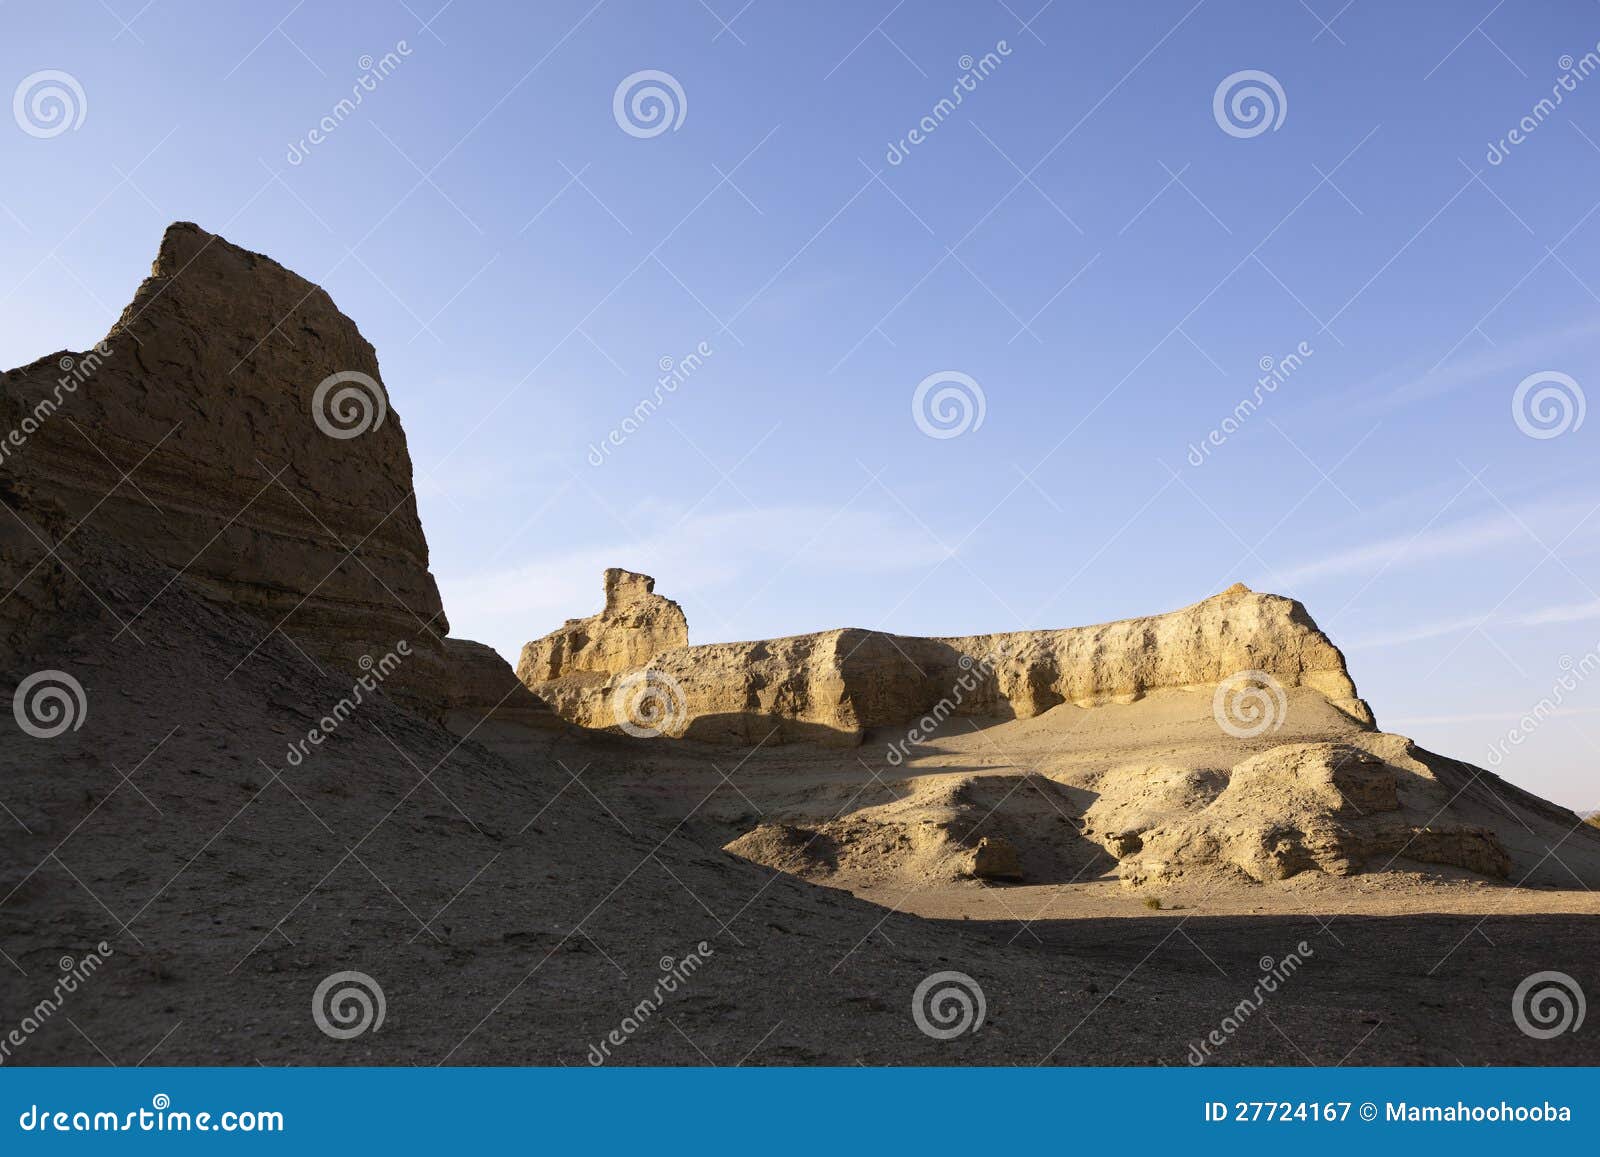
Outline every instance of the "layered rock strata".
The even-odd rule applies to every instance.
[[[389,678],[388,689],[419,706],[437,709],[448,678],[443,639],[448,629],[413,494],[411,463],[400,419],[389,406],[374,349],[322,289],[266,257],[244,250],[189,223],[168,228],[150,274],[103,341],[88,351],[57,353],[0,376],[0,482],[8,504],[65,538],[84,526],[145,553],[193,589],[258,615],[265,633],[281,632],[316,663],[354,672],[407,641],[411,654]],[[0,607],[0,627],[21,641],[21,612]]]
[[[633,598],[614,607],[612,570],[607,572],[607,610],[526,645],[517,672],[526,685],[566,718],[585,727],[614,728],[627,714],[626,691],[645,672],[672,702],[657,730],[669,735],[736,744],[772,738],[855,744],[870,727],[911,724],[931,714],[939,722],[953,714],[1029,718],[1064,703],[1086,706],[1133,701],[1157,689],[1213,687],[1245,672],[1259,672],[1283,687],[1306,687],[1319,693],[1356,721],[1371,725],[1371,712],[1358,695],[1339,651],[1296,600],[1251,591],[1241,585],[1178,612],[1087,627],[948,638],[918,638],[852,628],[757,642],[689,645],[678,605],[653,594],[653,579],[631,575]]]

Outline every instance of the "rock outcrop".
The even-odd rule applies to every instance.
[[[390,692],[436,713],[448,678],[443,641],[447,626],[414,499],[411,464],[400,420],[387,403],[374,350],[323,290],[280,265],[185,222],[167,229],[150,275],[102,342],[89,351],[57,353],[0,377],[0,429],[12,431],[0,455],[0,490],[7,504],[54,545],[88,530],[135,549],[174,571],[174,580],[259,616],[263,633],[280,632],[318,664],[353,671],[406,641],[411,654],[389,678]],[[14,644],[30,631],[24,601],[0,609],[0,627]]]
[[[604,610],[592,617],[568,620],[562,628],[523,647],[516,675],[530,686],[576,675],[618,675],[647,666],[659,653],[688,645],[686,617],[677,603],[654,593],[654,578],[615,567],[604,571]]]
[[[1371,726],[1371,711],[1358,696],[1340,653],[1296,601],[1239,586],[1177,612],[1087,627],[948,638],[918,638],[852,628],[757,642],[690,645],[678,605],[653,594],[653,579],[630,575],[632,597],[613,608],[614,576],[628,572],[607,571],[607,610],[526,645],[517,675],[561,715],[582,726],[606,728],[617,724],[617,692],[622,682],[646,668],[674,700],[662,733],[715,742],[750,743],[764,739],[854,744],[871,728],[961,716],[1032,717],[1063,703],[1085,706],[1134,701],[1155,690],[1215,686],[1242,672],[1262,672],[1283,687],[1304,687],[1318,692],[1353,719]]]
[[[1311,870],[1339,876],[1387,868],[1400,860],[1461,868],[1480,875],[1503,878],[1511,872],[1511,858],[1492,828],[1465,821],[1454,806],[1458,793],[1415,757],[1409,741],[1397,736],[1374,735],[1361,742],[1287,744],[1250,757],[1226,772],[1130,767],[1111,769],[1096,781],[1097,799],[1084,815],[1085,832],[1118,858],[1121,878],[1133,885],[1169,882],[1193,875],[1229,871],[1258,882],[1287,879]]]

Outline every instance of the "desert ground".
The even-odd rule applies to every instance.
[[[649,576],[608,570],[599,614],[535,625],[517,668],[485,647],[452,638],[431,573],[398,416],[342,438],[308,417],[332,367],[378,381],[375,354],[325,294],[275,263],[189,225],[174,225],[85,392],[41,411],[66,353],[4,375],[5,420],[31,437],[0,464],[0,662],[18,726],[0,730],[0,1032],[7,1064],[939,1064],[1597,1064],[1600,1034],[1530,1035],[1513,993],[1549,969],[1600,991],[1600,830],[1501,779],[1382,730],[1382,705],[1361,701],[1338,650],[1297,602],[1236,587],[1145,620],[961,639],[909,639],[861,630],[703,647]],[[352,973],[367,987],[365,1009],[321,1003],[328,985]],[[946,972],[961,991],[932,1011],[917,995]],[[57,981],[93,957],[94,973],[62,994]],[[30,699],[45,674],[62,694]]]

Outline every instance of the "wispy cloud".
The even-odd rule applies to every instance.
[[[1443,637],[1480,628],[1490,631],[1533,628],[1541,626],[1600,620],[1600,598],[1574,603],[1555,605],[1535,611],[1510,614],[1484,614],[1425,623],[1352,640],[1348,644],[1351,649],[1375,649]]]
[[[1489,554],[1506,558],[1506,544],[1517,543],[1530,549],[1535,560],[1545,553],[1540,542],[1574,553],[1600,533],[1600,506],[1592,497],[1581,499],[1566,498],[1530,503],[1517,510],[1498,502],[1490,511],[1444,523],[1423,521],[1418,531],[1403,531],[1341,547],[1334,546],[1321,558],[1274,570],[1272,580],[1289,588],[1326,580]]]
[[[1436,364],[1426,369],[1416,366],[1381,375],[1337,396],[1338,408],[1364,414],[1382,412],[1434,398],[1490,380],[1504,381],[1508,399],[1515,384],[1528,373],[1545,366],[1551,358],[1570,354],[1600,339],[1600,321],[1590,318],[1485,347],[1485,338],[1470,332]]]
[[[656,576],[658,592],[685,602],[712,591],[721,613],[735,614],[785,577],[855,578],[925,567],[949,557],[947,551],[907,519],[883,512],[846,510],[814,505],[794,505],[677,516],[661,507],[643,507],[629,513],[633,522],[653,528],[634,540],[615,538],[532,558],[517,565],[480,575],[440,573],[439,581],[454,633],[483,640],[509,656],[524,642],[553,630],[568,619],[598,612],[601,604],[601,571],[619,565]],[[699,622],[691,614],[691,629],[697,642],[714,641],[709,630],[720,624]],[[739,622],[721,624],[737,631]]]
[[[1395,535],[1339,549],[1321,559],[1275,571],[1275,581],[1291,586],[1353,574],[1361,574],[1399,566],[1413,566],[1437,560],[1473,555],[1518,539],[1526,540],[1526,532],[1518,520],[1509,515],[1498,514],[1428,529],[1416,533]]]

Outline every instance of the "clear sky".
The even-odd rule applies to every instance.
[[[144,274],[166,223],[187,218],[321,282],[375,345],[417,468],[419,502],[454,633],[487,641],[513,660],[522,642],[597,608],[603,567],[643,569],[685,607],[695,642],[771,636],[849,625],[928,635],[1068,626],[1177,608],[1239,581],[1300,598],[1339,644],[1382,725],[1474,762],[1543,698],[1560,705],[1497,765],[1512,780],[1577,808],[1600,807],[1600,670],[1600,537],[1600,420],[1554,405],[1600,388],[1600,76],[1586,75],[1600,32],[1594,3],[1195,3],[584,1],[531,4],[381,0],[347,3],[0,2],[0,96],[47,69],[69,74],[70,128],[25,98],[0,131],[0,360],[9,366],[101,337]],[[649,69],[669,75],[670,126],[615,96],[624,79]],[[1227,77],[1253,69],[1274,111],[1213,99]],[[637,425],[623,423],[702,342],[711,353]],[[913,418],[918,384],[939,373],[923,399],[965,432],[930,438]],[[1256,402],[1260,364],[1301,361]]]

